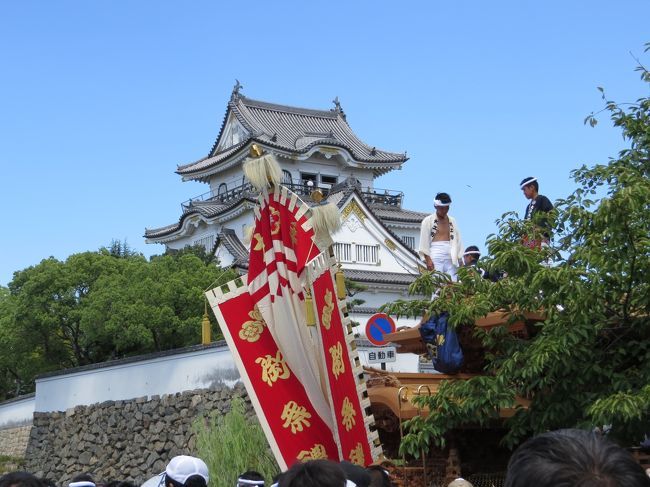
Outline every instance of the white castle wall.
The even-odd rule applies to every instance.
[[[35,411],[40,412],[63,411],[78,405],[88,405],[109,400],[113,401],[138,397],[169,394],[190,390],[208,388],[219,382],[231,387],[240,379],[228,347],[224,345],[198,346],[191,349],[182,349],[181,353],[170,351],[168,355],[159,356],[149,359],[135,358],[131,361],[108,362],[99,366],[89,366],[78,371],[67,372],[63,371],[57,375],[42,376],[36,380],[36,394]]]
[[[18,425],[27,424],[31,423],[32,417],[35,410],[35,394],[30,394],[25,396],[8,401],[0,404],[0,429],[2,429]]]

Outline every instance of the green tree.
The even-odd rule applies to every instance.
[[[49,258],[36,265],[15,273],[14,278],[7,288],[0,289],[0,343],[3,353],[0,359],[0,398],[7,398],[33,390],[35,376],[44,372],[104,361],[108,359],[180,347],[199,343],[204,303],[203,290],[235,278],[233,271],[206,264],[197,256],[189,253],[153,257],[149,260],[121,245],[112,244],[110,249],[74,254],[65,261]]]
[[[469,270],[462,270],[459,283],[445,287],[435,301],[399,301],[388,306],[392,313],[419,317],[426,312],[450,311],[452,325],[467,324],[495,309],[511,311],[515,320],[526,311],[543,312],[546,320],[531,328],[527,341],[508,334],[505,325],[487,332],[474,328],[474,334],[482,341],[487,353],[486,374],[464,381],[447,381],[434,396],[415,399],[420,404],[429,408],[429,416],[411,420],[401,449],[415,455],[432,443],[442,447],[452,430],[471,424],[486,425],[497,418],[500,408],[516,406],[516,396],[530,399],[530,406],[518,408],[515,415],[504,422],[508,432],[503,441],[511,447],[532,434],[563,427],[611,427],[611,435],[627,445],[638,443],[650,427],[650,98],[640,98],[636,103],[621,105],[605,99],[605,109],[630,145],[607,163],[572,171],[577,188],[573,194],[557,202],[557,212],[550,223],[555,238],[549,248],[537,250],[520,245],[522,235],[540,234],[540,227],[517,219],[515,214],[505,214],[499,221],[499,232],[487,241],[491,257],[486,264],[489,269],[505,270],[508,277],[496,283],[485,281]],[[427,273],[412,286],[412,293],[426,295],[445,278]],[[642,80],[650,82],[647,69],[641,67]],[[595,126],[592,116],[585,121]]]

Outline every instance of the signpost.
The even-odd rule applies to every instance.
[[[382,371],[386,369],[385,362],[396,362],[396,348],[393,346],[386,347],[385,335],[395,332],[396,327],[394,321],[386,313],[379,313],[370,317],[365,328],[366,338],[373,346],[381,348],[368,348],[368,361],[370,364],[375,363],[380,363]]]
[[[394,321],[387,314],[379,313],[370,317],[365,327],[366,337],[373,345],[381,346],[386,344],[385,335],[395,332],[396,327]]]

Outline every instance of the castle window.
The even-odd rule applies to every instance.
[[[411,249],[415,249],[415,237],[413,236],[401,236],[400,238],[404,244],[410,248]]]
[[[302,185],[307,185],[310,180],[316,187],[318,182],[317,176],[316,174],[306,173],[302,173],[300,174],[301,180]]]
[[[210,252],[213,248],[215,239],[214,235],[207,235],[200,238],[193,240],[192,245],[195,246],[201,246],[205,248],[206,252]]]
[[[358,263],[377,264],[379,260],[378,255],[379,245],[356,245],[356,262]]]
[[[379,245],[367,245],[352,243],[346,243],[336,242],[333,246],[335,258],[342,263],[378,264],[379,262]]]
[[[327,187],[331,187],[331,186],[336,184],[337,182],[337,176],[321,175],[320,179],[323,186]]]
[[[292,183],[292,177],[291,173],[287,170],[282,170],[282,184],[289,185]]]

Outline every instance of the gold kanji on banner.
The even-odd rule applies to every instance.
[[[303,431],[304,427],[308,427],[312,424],[308,420],[312,415],[307,411],[305,407],[300,406],[294,401],[290,401],[285,404],[281,417],[281,419],[285,421],[282,426],[286,428],[290,427],[293,434]]]
[[[331,291],[327,288],[325,295],[325,301],[326,305],[324,306],[321,318],[321,322],[324,327],[329,330],[331,326],[331,318],[334,307],[334,304],[332,299],[332,295]]]
[[[303,450],[297,455],[298,460],[305,462],[308,461],[320,459],[327,459],[327,454],[324,445],[320,444],[316,444],[309,450]]]
[[[260,337],[265,327],[265,323],[261,314],[256,306],[249,314],[250,320],[243,323],[239,335],[241,339],[252,343],[257,341]]]
[[[296,245],[297,241],[297,222],[293,221],[290,226],[290,238],[293,245]]]
[[[262,380],[272,387],[275,382],[279,379],[286,379],[290,377],[291,373],[280,351],[278,350],[275,356],[267,355],[264,357],[258,357],[255,361],[255,363],[260,364],[262,368]]]
[[[363,447],[359,441],[356,446],[350,453],[349,458],[350,462],[361,466],[365,466],[365,457],[363,451]]]
[[[337,344],[329,348],[332,360],[332,373],[337,380],[339,375],[345,372],[345,367],[344,362],[342,358],[343,354],[341,342],[337,342]]]
[[[280,231],[281,220],[280,219],[280,212],[276,209],[272,207],[269,207],[271,215],[271,221],[273,225],[273,226],[271,230],[271,235],[277,235]]]
[[[342,419],[342,423],[348,433],[356,423],[355,417],[357,413],[356,412],[352,403],[347,396],[345,398],[342,407],[341,411]]]
[[[259,233],[255,233],[253,237],[255,241],[255,243],[253,249],[255,251],[259,251],[264,249],[264,243],[262,235]]]

